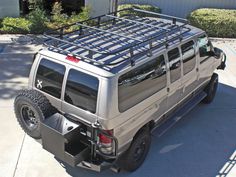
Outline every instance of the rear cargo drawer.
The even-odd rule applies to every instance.
[[[50,152],[56,156],[58,158],[72,166],[76,166],[78,164],[82,161],[87,159],[88,158],[90,153],[90,149],[89,146],[81,142],[81,138],[82,139],[86,138],[80,132],[81,125],[70,121],[67,119],[62,115],[58,113],[56,113],[42,122],[41,123],[42,144],[44,149]]]

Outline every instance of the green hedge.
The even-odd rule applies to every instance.
[[[148,5],[131,4],[130,4],[123,4],[118,6],[118,10],[121,10],[129,8],[134,8],[150,11],[158,13],[161,13],[161,9],[159,7]],[[124,16],[132,14],[133,15],[144,16],[155,17],[155,15],[146,15],[146,14],[128,10],[127,11],[123,11],[118,13],[119,16]]]
[[[202,8],[204,9],[199,9],[194,11],[188,16],[188,20],[189,20],[191,25],[195,26],[202,29],[206,31],[209,36],[216,37],[220,37],[235,38],[236,36],[236,10],[215,9],[210,9]]]
[[[28,20],[24,18],[17,18],[7,17],[2,20],[2,27],[0,29],[1,32],[3,32],[17,34],[17,33],[26,34],[30,32],[30,28],[31,22]]]
[[[80,13],[78,14],[74,12],[70,15],[70,16],[63,13],[60,12],[62,11],[57,11],[56,13],[51,16],[47,15],[45,11],[39,8],[37,8],[33,11],[27,16],[18,18],[9,17],[3,18],[5,19],[0,19],[0,33],[7,34],[25,34],[29,33],[36,34],[41,34],[46,31],[50,29],[56,29],[62,26],[74,23],[80,21],[88,20],[90,12],[90,7],[84,7]],[[77,26],[73,26],[68,29],[65,30],[68,32],[74,30],[78,28]]]

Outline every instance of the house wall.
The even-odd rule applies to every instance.
[[[7,17],[5,16],[15,17],[19,16],[19,0],[0,0],[0,18]]]
[[[120,4],[124,3],[128,3],[147,4],[154,5],[159,7],[162,9],[162,13],[172,15],[186,18],[189,13],[194,10],[200,8],[208,7],[209,8],[218,8],[235,9],[236,7],[236,0],[120,0],[119,2]]]
[[[91,15],[92,17],[102,15],[110,12],[113,11],[115,0],[85,0],[85,5],[90,6],[92,8],[91,11]]]

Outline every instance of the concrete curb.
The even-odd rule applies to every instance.
[[[219,38],[209,37],[210,40],[217,42],[217,41],[222,42],[236,42],[236,39],[234,38]]]
[[[7,35],[3,34],[5,35],[0,35],[0,44],[3,43],[3,44],[6,43],[13,43],[25,45],[31,44],[40,45],[42,44],[45,38],[43,35],[35,35],[31,34],[23,35],[15,34],[17,35],[9,34]]]

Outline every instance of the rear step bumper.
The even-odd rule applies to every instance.
[[[43,148],[53,154],[57,158],[68,164],[73,167],[77,166],[92,170],[99,172],[104,169],[110,168],[112,165],[112,163],[108,163],[104,160],[96,161],[93,158],[94,155],[96,158],[98,153],[101,156],[98,152],[98,149],[95,141],[93,135],[90,137],[87,136],[86,131],[87,131],[84,124],[77,122],[73,122],[69,120],[61,114],[57,113],[47,118],[41,122],[41,126],[42,144]],[[95,129],[97,132],[102,131],[95,128],[86,127],[94,132]]]

